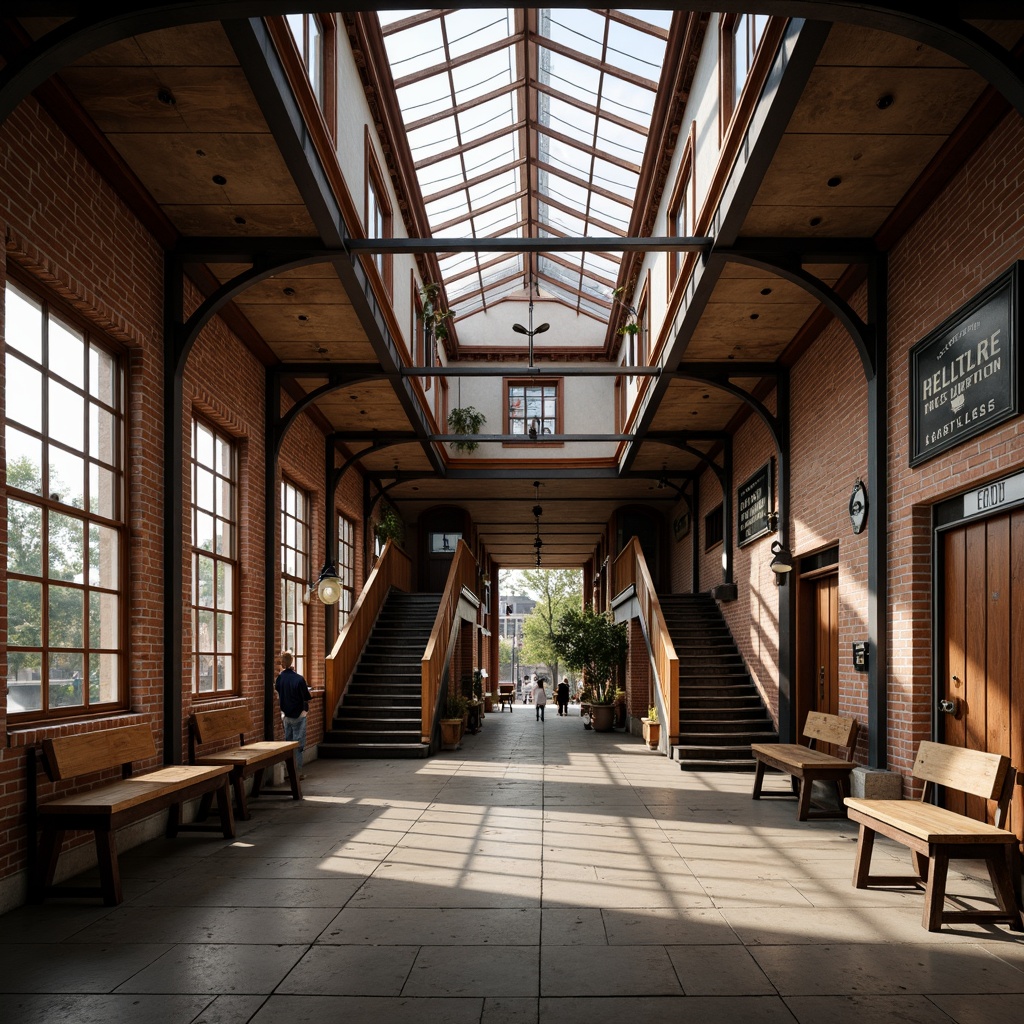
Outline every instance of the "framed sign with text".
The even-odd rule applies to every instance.
[[[910,354],[910,466],[916,466],[1018,414],[1020,390],[1018,348],[1020,333],[1019,277],[1022,264],[1018,263],[914,346]]]
[[[770,532],[769,516],[773,511],[773,484],[772,461],[770,460],[737,488],[737,544],[741,547]]]

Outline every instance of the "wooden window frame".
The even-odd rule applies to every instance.
[[[342,513],[337,511],[337,570],[342,583],[342,596],[337,605],[339,630],[347,621],[354,607],[355,601],[356,545],[356,522]]]
[[[336,138],[337,108],[336,100],[337,88],[336,61],[336,27],[333,15],[327,14],[297,13],[280,17],[287,35],[293,44],[304,79],[329,131],[332,138]],[[318,57],[311,52],[310,41],[310,23],[314,21],[319,31],[320,51]],[[296,32],[293,19],[302,19],[302,39]],[[312,69],[315,60],[319,65],[318,82],[314,80]]]
[[[412,330],[412,357],[414,366],[427,369],[432,367],[432,355],[427,344],[425,325],[423,321],[423,302],[420,288],[418,288],[414,272],[410,271],[411,285]],[[424,392],[431,390],[433,378],[426,376],[418,379]]]
[[[368,126],[364,126],[364,225],[366,238],[389,239],[393,237],[393,211],[385,177],[379,163]],[[379,277],[389,298],[393,295],[393,255],[379,253],[368,256],[369,263],[376,268]],[[372,205],[380,211],[380,234],[371,233]],[[371,205],[371,199],[375,199],[377,203]]]
[[[721,16],[719,39],[720,140],[724,138],[739,106],[747,81],[754,66],[758,51],[769,33],[771,19],[765,15],[731,13]],[[745,71],[742,85],[737,80],[738,66],[736,55],[741,33],[745,51],[744,57]],[[755,44],[751,45],[752,33],[748,30],[752,20],[760,17],[766,18]]]
[[[193,414],[191,434],[190,475],[192,486],[190,509],[192,585],[190,600],[192,631],[192,697],[197,700],[213,699],[239,693],[239,609],[238,510],[239,459],[236,439],[198,415]],[[198,560],[202,557],[211,559],[219,576],[222,566],[230,566],[231,583],[226,610],[219,605],[220,588],[214,583],[211,604],[199,605],[199,576]],[[196,546],[198,516],[207,511],[228,524],[230,535],[230,550],[226,553]],[[224,484],[230,488],[230,508],[225,515],[218,515],[219,509],[203,510],[198,507],[198,474],[205,469],[214,475],[214,495],[222,494]],[[202,466],[197,456],[199,429],[205,429],[213,435],[214,452],[219,441],[230,450],[227,472],[221,472],[215,456],[213,466]],[[226,615],[230,623],[224,652],[219,647],[219,628],[212,629],[211,650],[200,650],[200,614]],[[201,671],[205,657],[212,657],[214,662],[214,688],[204,690],[200,688]],[[226,673],[227,685],[221,687],[216,684],[222,678],[218,661],[222,658],[230,658],[230,670]]]
[[[502,378],[503,413],[503,434],[512,435],[512,418],[510,414],[510,389],[514,387],[550,387],[554,389],[555,409],[555,429],[551,432],[555,435],[564,434],[564,379],[560,377],[517,377]],[[544,439],[551,436],[540,433],[535,440],[525,432],[520,440],[502,442],[505,447],[526,445],[533,446],[537,445],[560,446],[563,442],[554,438]]]
[[[724,503],[719,503],[716,507],[710,510],[704,517],[704,535],[705,543],[704,548],[705,552],[709,551],[720,544],[724,544]]]
[[[695,230],[696,192],[694,165],[696,122],[692,120],[669,203],[667,218],[667,235],[678,237],[692,235]],[[681,273],[685,254],[675,251],[668,254],[668,292],[671,294]]]
[[[310,556],[312,539],[311,502],[310,493],[282,474],[279,491],[280,547],[279,571],[280,593],[280,650],[291,650],[295,658],[294,669],[303,676],[308,647],[306,604],[307,593],[312,577],[312,566]],[[287,526],[289,519],[297,525],[292,534],[302,543],[289,546]],[[295,493],[294,512],[288,509],[288,495]],[[293,571],[288,571],[288,551],[294,552]],[[289,596],[295,613],[289,618]],[[303,506],[301,516],[297,507],[300,496]]]
[[[39,426],[21,421],[12,412],[10,372],[5,424],[32,445],[38,444],[40,477],[37,489],[18,488],[8,461],[6,483],[8,557],[6,579],[10,619],[12,584],[39,588],[39,643],[18,643],[10,631],[6,634],[8,669],[8,719],[11,725],[42,724],[73,718],[100,717],[129,709],[128,663],[129,541],[126,475],[127,451],[127,375],[123,350],[47,293],[12,275],[3,290],[8,332],[5,358],[23,363],[26,372],[38,375],[42,393]],[[95,531],[105,530],[116,545],[116,570],[108,581],[94,581],[82,565],[77,573],[51,573],[51,519],[60,516],[65,523],[82,523],[82,563],[89,559]],[[13,322],[9,297],[12,290],[40,311],[39,359],[10,341]],[[39,519],[33,530],[39,538],[39,565],[18,567],[13,557],[11,507],[17,503]],[[52,643],[54,591],[81,595],[80,643]],[[51,363],[51,332],[54,322],[82,341],[81,384],[58,372]],[[38,662],[39,707],[15,711],[11,705],[11,669],[23,654]],[[82,403],[81,444],[55,435],[48,425],[52,400],[61,400],[59,390]],[[65,468],[78,460],[82,465],[80,505],[74,503],[80,492],[66,502],[50,476],[54,458],[63,455]],[[115,643],[106,644],[91,635],[92,617],[106,595],[118,602],[112,617]],[[57,658],[66,660],[64,671],[71,671],[69,697],[74,699],[77,672],[80,703],[54,703],[51,676]],[[109,700],[92,699],[91,678],[113,668],[116,675],[116,692]],[[105,491],[92,494],[93,484],[107,474],[111,516],[89,510]],[[97,393],[102,377],[94,377],[94,350],[107,356],[110,387],[106,396]],[[102,434],[92,438],[93,418],[97,412],[109,421],[112,452],[100,452]],[[67,357],[52,357],[64,369]],[[107,618],[100,629],[109,628]]]

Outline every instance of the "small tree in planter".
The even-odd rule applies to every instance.
[[[486,421],[486,417],[472,406],[454,408],[449,412],[447,421],[449,429],[452,433],[467,435],[474,435],[479,433],[480,428]],[[451,441],[453,450],[461,452],[472,452],[479,446],[477,441]]]
[[[381,549],[389,539],[399,545],[403,542],[405,529],[404,523],[393,507],[387,504],[382,504],[378,520],[374,528],[375,533]]]
[[[583,672],[586,685],[590,693],[591,717],[596,731],[602,731],[611,728],[618,670],[625,657],[628,647],[627,623],[616,623],[608,613],[596,613],[588,607],[580,609],[570,609],[562,615],[554,632],[552,643],[557,653],[570,669]],[[605,709],[598,713],[599,717],[595,720],[595,712],[597,708]]]

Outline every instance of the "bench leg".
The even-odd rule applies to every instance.
[[[201,797],[196,816],[196,821],[205,821],[209,815],[213,799],[213,794],[208,792]]]
[[[123,899],[116,845],[116,838],[114,830],[109,828],[97,828],[94,833],[101,888],[105,905],[112,906],[120,904]]]
[[[293,800],[301,800],[302,796],[299,782],[295,751],[292,750],[285,762],[286,769],[290,785]]]
[[[854,869],[853,886],[858,889],[867,889],[870,875],[870,865],[875,835],[874,831],[861,822],[859,829],[856,860]]]
[[[799,782],[799,796],[797,817],[798,821],[806,821],[809,813],[813,786],[813,780],[808,777],[802,777]]]
[[[252,796],[254,799],[258,797],[262,790],[265,769],[261,768],[254,773],[253,782]]]
[[[228,778],[225,778],[223,783],[216,791],[217,804],[224,838],[231,839],[235,837],[235,829],[231,798],[231,788]]]
[[[166,838],[176,838],[182,826],[182,806],[180,802],[171,804],[168,809],[168,815],[166,829]]]
[[[752,799],[759,800],[761,796],[762,785],[765,771],[765,766],[764,762],[760,760],[756,760],[755,774]]]
[[[918,876],[923,882],[927,883],[929,879],[930,873],[931,863],[928,857],[915,851],[911,851],[911,858],[914,869]]]
[[[239,820],[249,820],[250,815],[248,811],[246,793],[242,768],[237,768],[230,773],[236,801],[236,815]],[[258,795],[258,787],[261,780],[262,769],[255,776],[253,792],[254,797]]]
[[[38,856],[38,884],[32,898],[37,902],[42,902],[53,883],[57,865],[63,842],[65,831],[60,829],[47,829],[43,831]]]
[[[927,879],[924,910],[922,924],[925,929],[932,932],[939,931],[942,923],[949,858],[948,853],[941,848],[934,852],[926,869]]]
[[[1014,873],[1016,859],[1016,846],[1008,846],[1003,850],[992,850],[986,860],[990,878],[999,908],[1010,917],[1010,928],[1015,931],[1022,931],[1020,902],[1014,887],[1014,878],[1020,879],[1019,872]]]

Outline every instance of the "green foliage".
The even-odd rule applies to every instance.
[[[382,504],[378,521],[374,529],[377,537],[382,545],[389,539],[393,540],[396,544],[401,544],[404,539],[405,525],[393,507],[387,504]]]
[[[654,723],[658,723],[659,719],[657,706],[650,706],[647,717],[649,722]]]
[[[512,644],[510,638],[500,637],[498,644],[498,652],[499,680],[510,676],[512,664]]]
[[[472,406],[454,408],[449,412],[447,421],[450,432],[465,435],[474,435],[479,433],[480,428],[486,421],[486,417]],[[455,441],[451,443],[454,450],[461,452],[473,452],[478,446],[478,442],[472,441]]]
[[[443,717],[449,719],[462,718],[468,709],[469,702],[467,698],[450,687],[446,703]]]
[[[553,637],[554,648],[568,666],[584,672],[585,680],[593,695],[591,703],[612,703],[616,696],[615,681],[618,669],[625,657],[628,646],[627,623],[615,623],[609,614],[595,612],[588,607],[581,609],[569,609],[561,616]]]
[[[560,656],[552,643],[557,624],[564,613],[573,608],[579,608],[582,600],[582,571],[577,569],[559,570],[520,570],[520,577],[526,589],[537,601],[536,608],[524,619],[522,655],[522,664],[543,664],[547,666],[552,680],[557,680],[559,673],[558,666]]]
[[[428,331],[435,339],[443,341],[448,337],[448,324],[456,315],[454,310],[446,310],[439,305],[440,295],[440,285],[429,281],[420,290],[422,305],[421,318]]]

